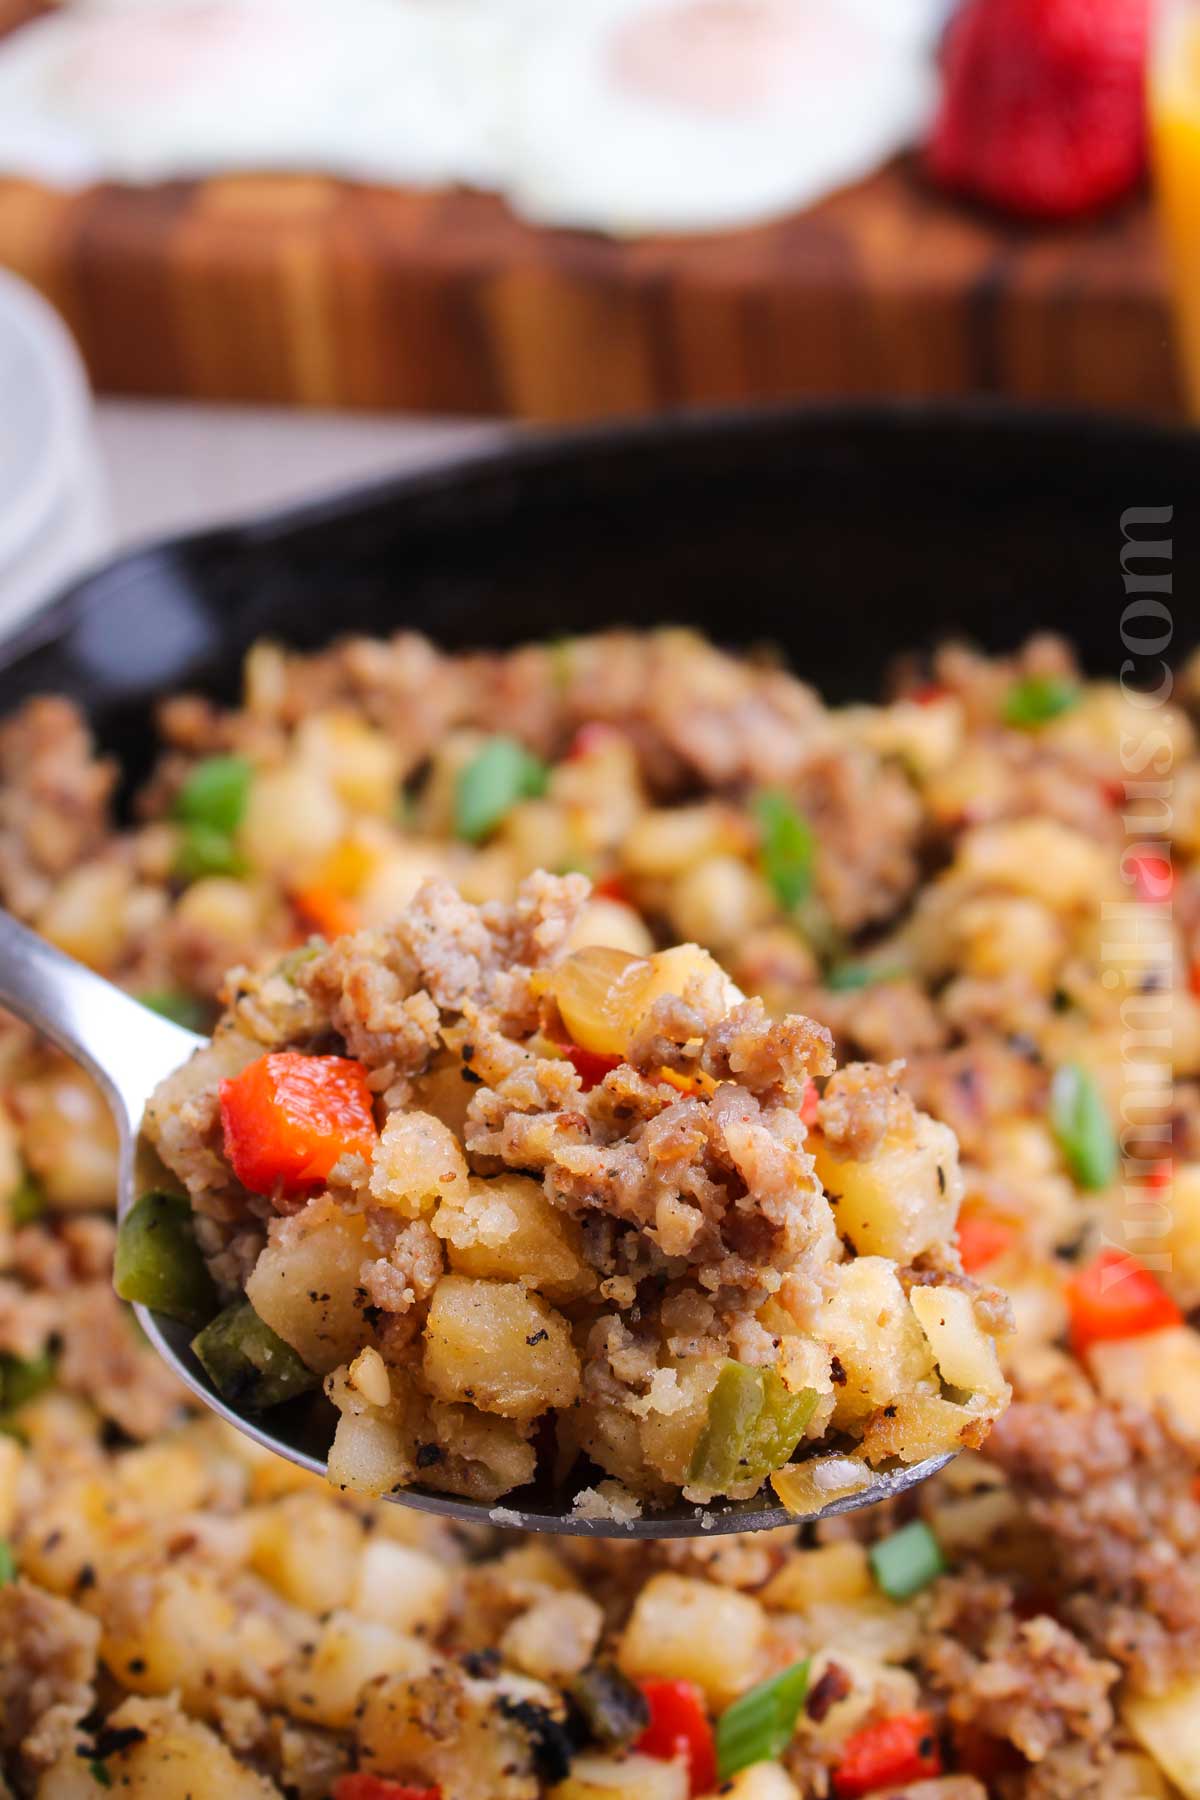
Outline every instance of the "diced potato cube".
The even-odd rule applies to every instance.
[[[462,1145],[449,1127],[431,1113],[395,1111],[390,1115],[375,1150],[370,1181],[372,1199],[410,1221],[431,1215],[440,1199],[466,1200],[468,1189],[468,1170]]]
[[[343,803],[354,812],[391,818],[395,810],[401,775],[400,750],[393,740],[354,713],[331,711],[317,714],[303,721],[296,735],[299,755],[327,780]]]
[[[539,1183],[518,1175],[503,1175],[487,1180],[471,1177],[466,1192],[444,1199],[433,1221],[434,1232],[445,1241],[451,1268],[468,1276],[522,1282],[546,1294],[554,1303],[563,1304],[595,1290],[596,1277],[583,1260],[579,1225],[551,1204]]]
[[[453,1592],[453,1579],[449,1566],[420,1550],[394,1541],[372,1536],[360,1560],[350,1606],[358,1616],[378,1620],[401,1632],[435,1634],[448,1616]]]
[[[336,1487],[377,1497],[412,1479],[414,1468],[412,1435],[406,1428],[404,1409],[394,1404],[386,1409],[370,1408],[362,1412],[344,1411],[338,1421],[327,1462],[327,1479]]]
[[[961,838],[953,874],[983,884],[1005,887],[1040,900],[1056,910],[1090,906],[1112,881],[1107,847],[1081,832],[1047,817],[1034,817],[973,828]]]
[[[721,955],[739,946],[751,932],[775,916],[777,904],[761,875],[740,857],[725,855],[712,857],[693,865],[674,881],[666,905],[673,926],[681,937],[700,942]]]
[[[122,863],[87,863],[62,875],[36,920],[38,932],[71,956],[104,973],[116,964],[124,947],[129,927],[127,912],[131,887],[131,873]]]
[[[268,1240],[246,1282],[246,1295],[261,1319],[294,1348],[310,1368],[326,1374],[355,1355],[370,1334],[362,1313],[366,1297],[359,1278],[364,1255],[365,1220],[342,1209],[328,1196],[320,1196],[300,1212],[271,1222]]]
[[[947,1241],[953,1233],[963,1192],[956,1140],[949,1126],[916,1112],[912,1128],[891,1133],[868,1160],[839,1157],[820,1133],[813,1134],[812,1147],[819,1179],[829,1195],[836,1198],[835,1213],[838,1230],[862,1256],[886,1256],[907,1264],[933,1245]]]
[[[457,872],[456,858],[452,848],[443,843],[408,839],[379,854],[373,869],[355,899],[365,925],[384,925],[394,919],[409,905],[424,882],[432,877],[455,879]]]
[[[804,1613],[815,1604],[849,1602],[873,1593],[874,1586],[865,1546],[854,1540],[843,1540],[792,1554],[763,1590],[762,1599],[769,1608]]]
[[[1045,993],[1053,988],[1068,943],[1062,922],[1045,904],[1024,896],[983,895],[966,902],[953,917],[956,960],[963,973],[987,980],[1018,970],[1036,988]]]
[[[994,1398],[1007,1394],[1007,1385],[1002,1374],[994,1340],[984,1333],[977,1322],[970,1295],[961,1289],[945,1286],[921,1286],[911,1289],[910,1303],[927,1337],[943,1381],[949,1386],[971,1393],[979,1392]]]
[[[1200,1335],[1190,1326],[1180,1325],[1141,1336],[1091,1345],[1086,1355],[1086,1363],[1104,1399],[1143,1407],[1159,1405],[1169,1412],[1177,1428],[1200,1442]]]
[[[251,785],[237,839],[239,848],[254,869],[286,879],[294,879],[297,870],[313,865],[338,842],[345,830],[346,813],[326,774],[297,760],[281,767],[257,772]]]
[[[118,1141],[111,1111],[93,1081],[79,1069],[56,1064],[45,1077],[21,1084],[15,1097],[24,1157],[44,1192],[50,1209],[63,1211],[111,1209],[117,1176]]]
[[[626,836],[622,848],[623,863],[634,874],[645,877],[670,877],[678,875],[693,865],[731,848],[735,850],[740,847],[728,810],[717,803],[704,803],[642,812]]]
[[[948,694],[928,701],[900,700],[884,707],[853,707],[846,721],[856,739],[882,756],[897,757],[922,780],[950,765],[959,753],[965,730],[965,715],[962,701],[956,695]]]
[[[116,1733],[126,1731],[138,1734],[131,1744],[104,1757],[105,1788],[118,1791],[124,1800],[223,1800],[277,1800],[279,1789],[269,1780],[240,1762],[210,1728],[190,1718],[171,1703],[133,1699],[127,1701],[106,1719],[106,1728]],[[103,1790],[87,1760],[70,1744],[59,1761],[43,1774],[36,1791],[38,1800],[94,1800]]]
[[[624,1755],[584,1755],[573,1760],[570,1777],[549,1791],[549,1800],[687,1800],[690,1787],[684,1763],[672,1763],[632,1753]]]
[[[639,914],[632,907],[617,900],[601,896],[590,899],[582,909],[567,939],[566,949],[570,952],[597,945],[619,949],[639,957],[648,957],[654,950],[653,937]]]
[[[207,1495],[212,1474],[197,1444],[170,1440],[133,1448],[121,1456],[114,1471],[123,1491],[131,1495],[150,1515],[164,1517],[201,1507]]]
[[[432,1652],[416,1637],[403,1634],[378,1621],[365,1619],[343,1611],[335,1613],[323,1624],[312,1652],[284,1678],[289,1706],[304,1720],[336,1730],[351,1728],[364,1689],[386,1675],[419,1676],[427,1673],[433,1662]]]
[[[424,1332],[424,1375],[427,1386],[438,1399],[466,1403],[516,1419],[530,1419],[551,1408],[570,1406],[579,1392],[580,1368],[567,1322],[540,1295],[515,1282],[476,1280],[458,1274],[442,1278],[434,1292]]]
[[[878,1256],[860,1256],[833,1269],[834,1285],[813,1310],[812,1330],[839,1360],[846,1379],[837,1389],[835,1423],[854,1422],[911,1391],[933,1372],[933,1357],[926,1338],[904,1294],[892,1263]]]
[[[933,1393],[905,1394],[869,1421],[863,1434],[860,1451],[873,1465],[895,1458],[907,1464],[967,1448],[978,1448],[985,1439],[999,1404],[993,1403],[989,1409],[958,1404]]]
[[[220,1695],[232,1683],[252,1692],[265,1692],[267,1671],[286,1662],[292,1647],[279,1626],[263,1613],[239,1613],[214,1574],[179,1568],[162,1571],[155,1579],[153,1591],[139,1598],[138,1606],[119,1609],[106,1617],[101,1643],[101,1659],[124,1686],[142,1694],[166,1694],[177,1688],[189,1710],[210,1716]]]
[[[303,1493],[290,1496],[254,1514],[251,1566],[287,1600],[313,1614],[324,1614],[347,1604],[364,1558],[364,1534],[359,1520],[331,1499]]]
[[[597,1602],[578,1592],[553,1592],[542,1597],[510,1623],[501,1640],[501,1650],[506,1662],[534,1678],[552,1682],[577,1674],[592,1660],[604,1625],[604,1614]]]
[[[767,1617],[758,1601],[746,1594],[696,1578],[662,1572],[651,1577],[636,1600],[619,1645],[618,1662],[623,1672],[632,1678],[660,1677],[692,1680],[700,1686],[714,1707],[721,1708],[760,1677]]]
[[[1160,1696],[1132,1695],[1125,1700],[1122,1710],[1126,1725],[1187,1800],[1200,1800],[1200,1678],[1189,1677]]]
[[[11,1533],[17,1514],[21,1476],[24,1464],[24,1451],[21,1444],[13,1437],[0,1436],[0,1537],[8,1537]]]
[[[473,1405],[459,1405],[436,1402],[429,1409],[430,1437],[448,1456],[438,1467],[438,1487],[481,1501],[490,1502],[533,1479],[537,1459],[535,1446],[530,1440],[530,1428],[520,1420],[477,1411]]]

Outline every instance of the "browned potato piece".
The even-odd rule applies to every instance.
[[[316,1371],[326,1373],[353,1357],[371,1335],[363,1316],[364,1295],[358,1279],[365,1252],[363,1217],[345,1212],[327,1194],[311,1202],[303,1211],[277,1221],[247,1281],[245,1293],[258,1315]]]
[[[579,1391],[580,1368],[567,1323],[541,1296],[518,1283],[472,1279],[459,1274],[444,1277],[434,1292],[424,1332],[424,1378],[429,1389],[439,1400],[469,1402],[481,1409],[517,1419],[531,1419],[547,1409],[570,1406]]]
[[[504,1175],[487,1180],[471,1177],[466,1194],[445,1198],[433,1219],[433,1230],[445,1241],[448,1260],[455,1271],[475,1277],[519,1281],[546,1294],[555,1304],[564,1304],[593,1291],[597,1280],[582,1258],[580,1225],[550,1204],[538,1182],[518,1175]]]

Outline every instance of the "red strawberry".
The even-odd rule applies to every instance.
[[[1111,203],[1136,186],[1146,167],[1146,72],[1150,0],[967,0],[946,33],[943,98],[927,151],[930,169],[938,181],[1015,212],[1038,217],[1069,217]]]

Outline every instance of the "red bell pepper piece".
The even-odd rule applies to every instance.
[[[1065,1285],[1070,1319],[1070,1340],[1076,1355],[1082,1355],[1092,1344],[1138,1337],[1182,1323],[1183,1313],[1153,1274],[1126,1253],[1115,1249],[1106,1249],[1090,1264],[1076,1272]]]
[[[573,1043],[564,1046],[565,1055],[575,1068],[584,1092],[589,1092],[603,1081],[606,1075],[622,1064],[621,1056],[591,1052]]]
[[[907,697],[914,702],[921,705],[932,705],[947,697],[950,691],[945,685],[931,681],[916,687]]]
[[[581,725],[574,734],[566,753],[566,760],[576,760],[602,750],[626,735],[621,728],[603,721],[595,720]]]
[[[915,1712],[886,1719],[864,1728],[847,1741],[832,1780],[838,1800],[854,1800],[886,1786],[936,1777],[942,1773],[942,1762],[932,1716],[925,1712]]]
[[[593,884],[593,893],[595,897],[609,899],[625,905],[632,905],[630,893],[623,877],[619,874],[612,874],[601,878]]]
[[[361,923],[361,915],[353,900],[328,883],[312,883],[304,887],[293,890],[291,894],[292,904],[301,923],[309,929],[329,939],[351,934],[358,930]]]
[[[1012,1246],[1017,1236],[1016,1228],[1011,1222],[984,1211],[973,1211],[960,1216],[957,1229],[958,1246],[964,1271],[972,1274],[994,1262]]]
[[[220,1085],[220,1102],[226,1155],[243,1185],[253,1193],[297,1195],[321,1187],[340,1157],[350,1151],[370,1157],[377,1139],[371,1095],[362,1064],[344,1058],[284,1052],[266,1055]]]
[[[1151,903],[1160,903],[1171,900],[1175,882],[1175,872],[1172,864],[1166,857],[1157,855],[1138,855],[1128,859],[1128,866],[1133,876],[1135,894],[1140,901]]]
[[[692,1682],[681,1680],[651,1680],[640,1684],[650,1712],[650,1723],[633,1748],[648,1756],[668,1762],[686,1761],[692,1797],[707,1793],[717,1786],[718,1770],[714,1735],[701,1690]]]
[[[354,1773],[339,1777],[333,1788],[333,1800],[441,1800],[443,1790],[439,1787],[418,1787],[382,1778],[370,1773]]]

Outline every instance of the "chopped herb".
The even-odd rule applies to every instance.
[[[806,1660],[758,1684],[740,1697],[724,1712],[717,1725],[716,1738],[719,1778],[724,1782],[741,1770],[757,1763],[774,1761],[781,1756],[791,1742],[808,1687],[810,1663]]]
[[[17,1571],[14,1555],[10,1545],[6,1540],[0,1539],[0,1587],[9,1586],[16,1578]]]
[[[27,1171],[10,1198],[9,1210],[12,1223],[16,1226],[23,1226],[40,1218],[46,1212],[46,1201],[42,1188]]]
[[[106,1789],[111,1789],[113,1784],[112,1777],[104,1763],[98,1759],[94,1759],[88,1763],[89,1772],[96,1783]]]
[[[0,1355],[0,1410],[6,1413],[14,1411],[38,1396],[52,1383],[56,1358],[49,1349],[34,1357],[25,1359],[8,1354]]]
[[[1118,1165],[1118,1145],[1105,1102],[1093,1076],[1078,1064],[1065,1064],[1056,1071],[1051,1087],[1050,1122],[1058,1144],[1077,1184],[1085,1190],[1097,1191],[1108,1187],[1115,1178]]]
[[[207,1010],[202,1002],[181,990],[161,989],[144,993],[138,996],[142,1004],[158,1015],[193,1032],[199,1033],[203,1031],[208,1020]]]
[[[253,772],[251,765],[245,758],[233,754],[209,757],[195,766],[176,796],[173,809],[175,817],[184,824],[203,827],[213,832],[230,838],[241,822],[246,808]]]
[[[816,848],[814,835],[808,821],[798,812],[787,794],[779,790],[766,790],[755,796],[754,809],[760,828],[760,862],[763,874],[771,886],[780,905],[788,913],[794,912],[808,896],[812,887]]]
[[[825,985],[829,990],[837,992],[857,991],[873,985],[904,979],[907,971],[897,965],[888,966],[861,963],[838,965],[828,971],[825,977]]]
[[[938,1541],[927,1525],[920,1521],[915,1521],[870,1547],[869,1558],[876,1580],[885,1594],[895,1601],[902,1601],[917,1593],[946,1571],[947,1566]]]
[[[1033,729],[1058,717],[1077,705],[1080,697],[1078,684],[1064,677],[1048,675],[1034,675],[1017,682],[1010,689],[1005,701],[1003,715],[1005,723],[1018,729]]]
[[[178,877],[186,881],[193,881],[212,876],[235,876],[244,872],[244,862],[231,835],[200,823],[190,823],[183,830],[176,853],[174,871]]]
[[[459,774],[455,795],[455,828],[457,836],[469,842],[479,842],[487,838],[519,800],[538,796],[545,791],[549,773],[545,765],[514,738],[499,735],[488,741],[475,757]]]

